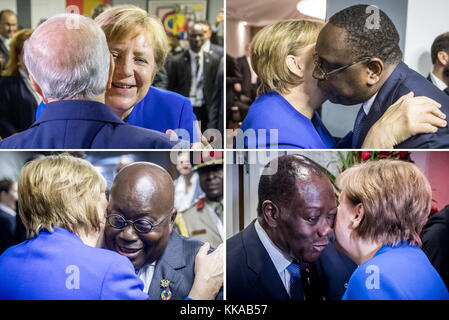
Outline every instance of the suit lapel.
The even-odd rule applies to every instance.
[[[174,232],[172,232],[166,248],[163,254],[156,264],[154,274],[148,292],[151,300],[161,300],[161,294],[164,289],[161,285],[161,280],[170,280],[169,288],[172,293],[172,300],[177,299],[185,299],[185,295],[181,292],[180,287],[182,283],[182,274],[176,271],[183,268],[187,265],[186,264],[183,253],[184,250],[182,241],[180,237],[175,237]]]
[[[396,68],[378,92],[378,94],[368,114],[362,122],[359,136],[357,140],[357,148],[361,148],[364,140],[367,134],[370,129],[374,124],[392,104],[397,101],[392,101],[393,95],[394,97],[393,91],[398,82],[402,79],[403,75],[403,71],[406,67],[404,63],[400,62]]]
[[[259,296],[267,300],[289,300],[289,297],[273,263],[271,259],[260,240],[256,232],[254,225],[255,221],[253,221],[243,235],[243,243],[247,256],[247,262],[248,268],[252,270],[255,276],[253,286],[254,292],[259,292]]]

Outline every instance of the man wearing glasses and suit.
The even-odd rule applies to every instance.
[[[383,115],[386,110],[402,96],[411,92],[416,96],[422,96],[430,98],[442,105],[441,111],[447,115],[449,111],[449,97],[419,74],[408,67],[405,63],[401,62],[402,53],[399,47],[399,35],[394,25],[388,16],[380,9],[364,5],[355,5],[339,12],[332,16],[320,33],[316,43],[315,66],[313,75],[318,81],[318,87],[324,91],[331,102],[344,105],[354,105],[363,103],[355,122],[354,129],[339,142],[339,148],[360,148],[371,126]],[[436,132],[416,135],[394,147],[400,148],[449,148],[449,130],[447,126]],[[376,22],[376,11],[378,18]]]
[[[136,162],[125,167],[117,174],[111,187],[106,215],[105,238],[105,247],[129,258],[140,278],[144,283],[144,292],[147,292],[151,300],[182,300],[187,296],[193,284],[195,277],[195,257],[203,243],[197,240],[182,237],[172,229],[177,213],[174,207],[174,189],[173,182],[167,171],[156,165],[145,162]],[[222,289],[215,298],[222,299]],[[210,281],[219,281],[218,277],[222,278],[222,274]]]

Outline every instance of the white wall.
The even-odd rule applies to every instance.
[[[427,76],[433,67],[431,61],[430,50],[434,39],[441,34],[449,31],[449,22],[448,18],[449,4],[448,0],[434,0],[430,1],[422,0],[408,0],[407,22],[404,61],[411,68],[422,74],[423,76]]]
[[[244,55],[245,48],[246,44],[250,41],[250,28],[243,25],[241,21],[227,19],[226,22],[226,52],[234,57],[238,57]]]
[[[55,15],[65,12],[66,0],[33,0],[31,3],[31,24],[32,28],[36,28],[37,25],[41,18],[49,18]]]
[[[5,9],[9,9],[17,13],[17,1],[15,0],[1,0],[0,3],[0,11]]]

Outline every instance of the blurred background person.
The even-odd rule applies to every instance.
[[[212,32],[212,30],[210,25],[207,20],[202,20],[197,22],[202,25],[204,33],[204,43],[202,47],[202,50],[207,51],[211,51],[216,55],[221,58],[224,54],[224,48],[221,46],[211,42]]]
[[[177,161],[176,168],[179,174],[178,178],[174,179],[174,207],[180,212],[181,212],[189,208],[195,200],[196,201],[203,193],[200,185],[199,178],[197,171],[193,170],[191,157],[192,153],[188,152],[179,152],[177,157]]]
[[[91,17],[94,21],[95,19],[95,18],[105,11],[111,8],[112,6],[109,4],[98,4],[92,11]]]
[[[430,261],[442,278],[447,288],[449,288],[449,206],[445,206],[442,210],[436,213],[429,218],[423,229],[422,236],[422,249],[426,254]]]
[[[435,39],[432,45],[431,50],[431,58],[433,66],[433,70],[432,71],[427,78],[431,82],[441,90],[449,95],[449,36],[449,32],[440,35]]]
[[[202,163],[196,165],[195,170],[199,176],[199,182],[204,195],[202,195],[193,203],[191,207],[184,211],[179,213],[177,217],[176,222],[178,229],[183,236],[195,238],[203,242],[209,242],[213,247],[217,247],[224,241],[223,196],[223,156],[219,153],[213,157],[207,158],[203,158]]]
[[[6,68],[2,73],[3,78],[0,78],[0,137],[5,138],[15,133],[28,129],[35,120],[37,106],[41,103],[42,99],[39,95],[33,88],[29,78],[27,69],[23,61],[23,44],[29,38],[34,31],[30,29],[24,29],[15,33],[10,44],[10,56]]]
[[[449,300],[449,293],[442,279],[420,247],[422,243],[420,236],[431,209],[432,191],[428,180],[416,166],[405,161],[384,159],[377,161],[372,161],[351,167],[338,176],[336,184],[340,192],[335,228],[337,246],[358,265],[350,279],[343,300]]]
[[[200,23],[194,22],[188,32],[189,48],[174,54],[169,55],[166,65],[168,80],[167,89],[173,91],[190,98],[196,118],[201,122],[201,132],[203,132],[208,128],[209,116],[209,111],[217,95],[214,94],[215,90],[215,81],[219,65],[220,58],[213,53],[201,50],[204,43],[204,30]]]
[[[3,178],[5,179],[0,180],[0,254],[2,254],[6,249],[15,244],[16,220],[16,204],[18,197],[17,182],[7,178]]]
[[[17,15],[11,10],[8,9],[0,11],[0,56],[2,59],[5,67],[8,61],[9,57],[9,44],[13,35],[17,30]]]
[[[250,52],[250,42],[245,47],[245,55],[238,58],[237,57],[236,61],[238,69],[238,73],[240,77],[237,83],[234,84],[234,88],[237,93],[238,91],[240,102],[248,105],[248,106],[252,104],[257,96],[258,78],[251,65]]]

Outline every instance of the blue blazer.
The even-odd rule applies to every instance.
[[[54,300],[58,299],[67,300],[77,299],[84,300],[113,299],[148,299],[148,295],[143,292],[143,283],[136,275],[132,264],[127,258],[109,250],[95,248],[85,245],[78,236],[62,228],[55,228],[54,232],[42,231],[35,237],[5,251],[0,257],[0,299],[41,300]]]
[[[183,140],[190,140],[190,142],[195,142],[199,141],[198,134],[195,128],[194,124],[197,120],[193,112],[193,108],[189,99],[177,93],[161,89],[151,86],[146,95],[133,109],[125,123],[128,124],[165,133],[169,129],[175,130],[180,135]],[[38,107],[36,114],[38,120],[46,105],[42,102]],[[184,129],[188,133],[188,137],[179,130]]]
[[[98,102],[82,100],[67,100],[49,103],[37,121],[27,130],[0,141],[0,148],[13,149],[92,149],[153,149],[190,148],[188,141],[171,141],[168,135],[162,133],[125,124],[111,109],[104,104]]]
[[[360,265],[355,271],[351,277],[346,291],[343,300],[449,300],[449,293],[443,281],[422,250],[415,246],[409,245],[407,242],[402,245],[392,246],[384,246],[375,253],[374,257]]]
[[[449,96],[435,86],[424,77],[410,68],[401,61],[379,91],[375,100],[369,113],[361,123],[360,134],[357,138],[357,148],[360,148],[369,130],[379,118],[383,115],[386,110],[402,96],[412,91],[414,92],[415,96],[426,96],[436,101],[442,105],[441,111],[449,117]],[[394,148],[407,149],[430,149],[449,148],[449,126],[443,128],[439,128],[437,132],[432,134],[420,134],[412,137],[396,146]],[[340,147],[352,147],[348,145]],[[345,141],[352,141],[352,139],[344,140]]]
[[[244,138],[244,148],[275,148],[274,136],[270,141],[270,129],[275,129],[278,133],[278,149],[326,149],[335,147],[335,143],[334,139],[325,127],[317,113],[313,116],[312,121],[300,113],[284,98],[276,92],[270,91],[259,96],[251,106],[247,115],[241,126],[236,138],[235,148],[242,148],[241,144]],[[267,138],[265,140],[263,135],[259,135],[260,128],[266,130]],[[255,130],[255,135],[251,135],[249,129]]]

